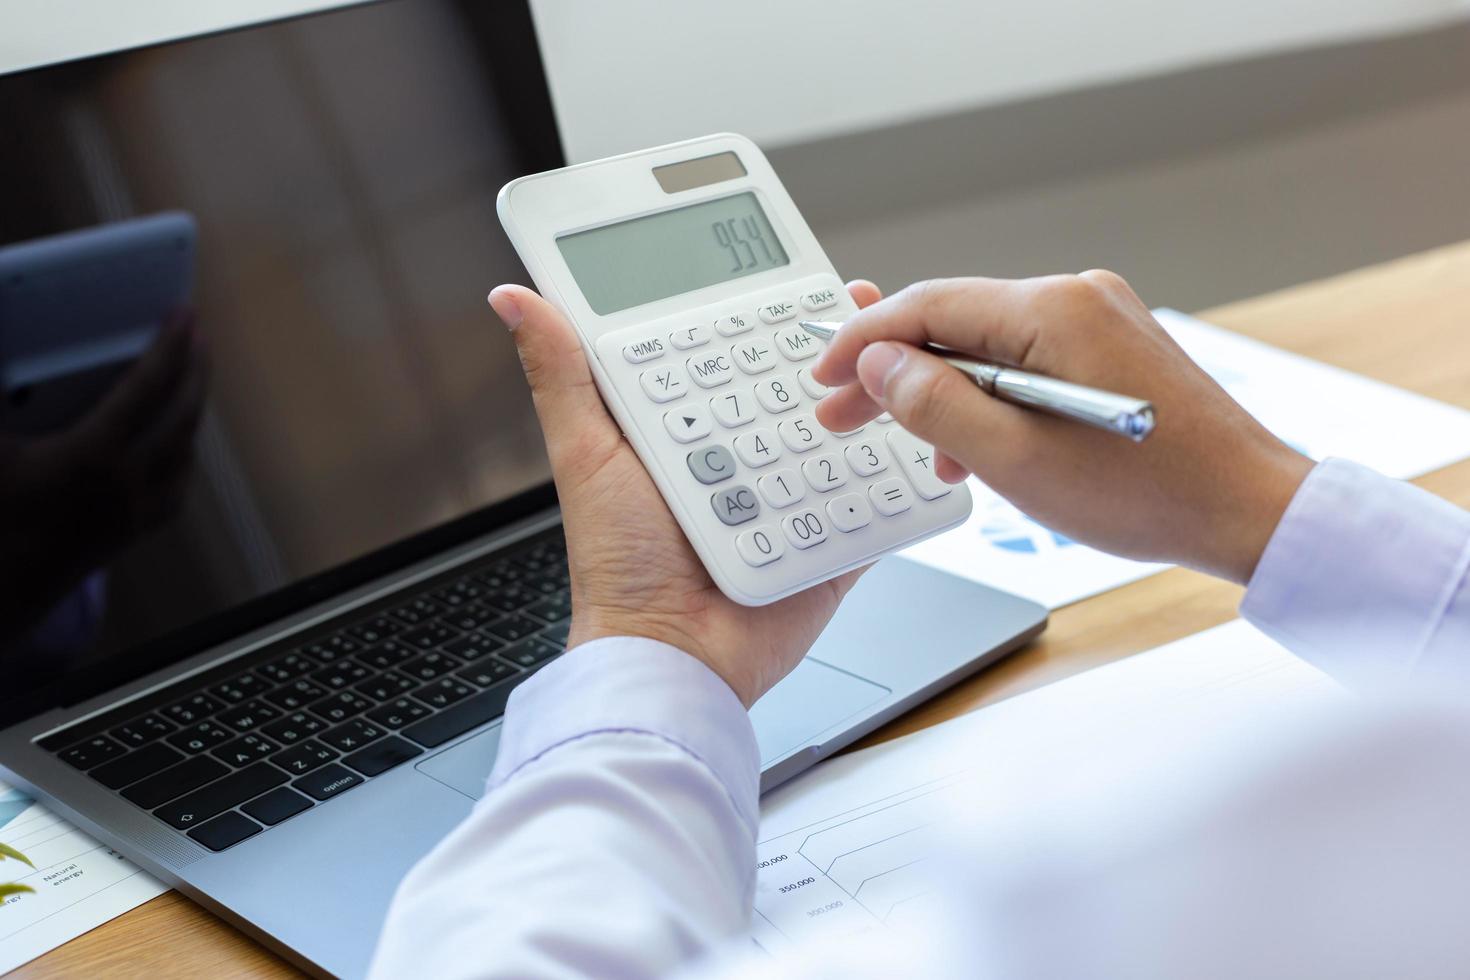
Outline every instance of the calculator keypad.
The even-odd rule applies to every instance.
[[[706,544],[739,562],[725,569],[746,568],[740,587],[755,596],[790,590],[962,519],[969,509],[966,490],[946,501],[955,490],[933,474],[933,448],[901,429],[886,415],[850,433],[833,433],[818,424],[813,409],[830,390],[813,379],[809,370],[825,345],[795,321],[821,310],[823,319],[841,319],[852,313],[846,291],[829,276],[764,295],[617,332],[599,340],[600,355],[657,454],[668,461],[663,471],[686,501],[703,500]]]

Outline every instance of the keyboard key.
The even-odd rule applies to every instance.
[[[781,422],[777,425],[777,431],[786,447],[797,454],[821,447],[825,437],[825,430],[809,415],[799,415]]]
[[[528,671],[469,697],[450,707],[404,728],[400,734],[427,748],[434,748],[504,714],[506,701],[513,689],[532,674]]]
[[[300,648],[303,653],[323,664],[333,663],[359,650],[362,645],[345,633],[330,636]]]
[[[529,668],[537,666],[562,652],[559,645],[539,637],[533,637],[502,650],[496,655],[501,659],[523,668]]]
[[[354,660],[346,661],[331,665],[312,675],[312,681],[330,690],[342,690],[371,676],[372,669]]]
[[[294,652],[256,669],[256,674],[272,684],[283,684],[316,670],[321,664],[301,652]]]
[[[224,743],[235,736],[231,731],[211,721],[205,721],[189,726],[165,739],[172,745],[190,754],[195,754]]]
[[[309,739],[282,750],[271,757],[270,761],[293,776],[306,774],[336,759],[339,753],[314,739]]]
[[[506,641],[482,632],[464,636],[446,645],[444,650],[464,660],[474,660],[489,654],[504,646]]]
[[[443,612],[443,607],[422,596],[413,599],[395,608],[391,613],[394,618],[410,626],[422,624]]]
[[[115,740],[106,736],[99,735],[79,743],[67,749],[59,755],[62,759],[78,769],[85,770],[116,757],[125,751],[124,747]]]
[[[126,746],[135,748],[144,745],[173,731],[175,726],[156,715],[150,714],[115,729],[110,732],[113,737]]]
[[[183,759],[183,755],[175,749],[161,742],[157,742],[104,764],[91,771],[91,776],[107,788],[115,790],[152,775]]]
[[[694,400],[682,406],[666,412],[663,418],[666,429],[672,438],[678,443],[689,443],[708,436],[712,430],[711,416],[707,407]]]
[[[281,744],[290,745],[298,743],[312,735],[325,730],[329,725],[318,718],[305,712],[294,712],[279,721],[268,724],[262,732]]]
[[[472,602],[459,607],[444,617],[444,621],[454,627],[457,631],[466,632],[475,630],[501,616],[501,611],[479,602]],[[455,641],[451,641],[445,644],[446,648]]]
[[[827,537],[827,526],[824,518],[812,509],[805,509],[789,515],[783,519],[782,526],[788,541],[799,549],[811,548],[825,541]]]
[[[841,457],[835,453],[826,453],[807,458],[802,464],[802,471],[808,484],[819,493],[829,492],[847,484],[847,473]]]
[[[487,628],[487,632],[507,642],[513,642],[533,634],[541,628],[541,624],[522,616],[512,616],[501,620]]]
[[[247,704],[227,710],[218,715],[215,720],[239,732],[252,731],[265,723],[281,717],[282,711],[262,701],[253,701]]]
[[[736,548],[741,557],[751,566],[758,567],[774,562],[784,554],[785,545],[780,535],[776,533],[773,527],[759,527],[741,533],[736,539]]]
[[[793,469],[783,468],[774,471],[760,478],[757,482],[761,494],[772,507],[778,509],[789,506],[803,499],[806,492],[803,482]]]
[[[386,673],[379,676],[360,683],[354,687],[354,690],[376,702],[386,702],[417,687],[419,683],[397,673]]]
[[[386,616],[376,616],[364,622],[349,628],[348,633],[364,644],[370,645],[379,643],[398,632],[403,628],[401,624]]]
[[[859,477],[869,477],[888,469],[890,457],[889,451],[878,437],[869,437],[845,447],[844,454],[849,465]]]
[[[734,441],[734,449],[741,462],[754,469],[776,461],[782,456],[781,445],[772,430],[761,428],[738,435]]]
[[[325,744],[342,752],[349,752],[357,749],[384,735],[385,730],[369,721],[362,719],[353,719],[322,734],[320,738]]]
[[[431,708],[444,708],[472,694],[475,689],[457,678],[444,677],[414,692],[413,697]]]
[[[640,383],[648,398],[657,403],[664,403],[683,397],[687,389],[682,370],[675,365],[664,365],[644,371],[639,377]]]
[[[497,591],[487,595],[481,600],[484,605],[504,613],[514,612],[535,599],[535,596],[525,590],[518,584],[503,587]]]
[[[298,710],[320,699],[330,693],[327,689],[306,678],[299,678],[265,695],[265,699],[285,711],[293,711]]]
[[[756,339],[745,343],[739,344],[732,348],[731,357],[737,367],[745,374],[753,375],[765,372],[775,367],[775,355],[773,347],[763,339]]]
[[[195,756],[121,790],[121,795],[142,808],[151,809],[198,788],[228,773],[229,769],[222,763],[207,756]]]
[[[211,693],[230,704],[238,704],[250,700],[264,691],[267,686],[266,682],[254,675],[246,673],[238,676],[211,689]]]
[[[459,632],[441,622],[436,622],[407,631],[399,636],[399,641],[422,650],[428,650],[433,649],[456,638]]]
[[[390,641],[360,652],[355,656],[358,661],[370,667],[384,670],[393,668],[404,661],[419,655],[420,651],[413,647],[394,641]]]
[[[561,591],[526,608],[525,613],[547,622],[558,622],[571,616],[572,612],[571,598],[569,592]]]
[[[367,713],[367,717],[378,725],[395,729],[400,728],[429,714],[429,709],[418,703],[407,698],[399,698]]]
[[[689,326],[673,331],[670,336],[670,341],[673,347],[678,350],[686,350],[701,346],[709,342],[711,338],[709,328],[702,326]]]
[[[369,777],[376,776],[422,753],[423,749],[399,737],[391,736],[347,756],[342,761],[348,766]]]
[[[473,665],[458,672],[454,675],[479,687],[488,687],[518,673],[517,668],[492,657],[484,659]],[[377,720],[374,713],[370,713],[368,717],[373,717]],[[398,723],[390,727],[402,727]]]
[[[275,752],[278,746],[260,735],[251,734],[243,736],[213,750],[212,754],[217,758],[237,768],[245,767],[251,763],[258,761]]]
[[[757,401],[768,413],[776,414],[792,410],[800,403],[800,396],[795,383],[786,377],[774,377],[757,383],[754,388]]]
[[[884,516],[892,516],[907,511],[911,506],[911,493],[900,479],[890,478],[872,485],[868,489],[868,496],[877,512]]]
[[[222,851],[251,837],[263,829],[253,821],[237,813],[228,813],[192,830],[187,835],[215,852]]]
[[[432,593],[431,598],[447,606],[452,607],[473,601],[485,592],[484,587],[470,579],[466,578],[455,582],[448,586]]]
[[[401,672],[410,677],[416,679],[421,683],[449,673],[461,666],[461,662],[443,652],[431,652],[403,665]]]
[[[564,647],[569,636],[570,620],[565,620],[546,629],[538,636],[542,639]]]
[[[872,519],[872,509],[864,496],[858,493],[845,493],[829,501],[825,508],[832,525],[842,532],[851,532],[869,525]]]
[[[309,710],[330,723],[337,723],[368,710],[373,704],[354,691],[342,691],[312,705]]]
[[[724,428],[735,428],[752,422],[755,418],[755,403],[751,392],[743,390],[726,391],[708,400],[709,407],[715,418]]]
[[[282,786],[241,807],[244,812],[267,826],[272,826],[308,809],[313,805],[310,800],[290,788]]]
[[[155,810],[155,814],[176,828],[183,829],[198,825],[209,818],[255,797],[287,781],[288,777],[279,770],[263,762],[258,762],[248,768],[242,769]]]
[[[701,388],[709,389],[721,386],[729,382],[735,373],[728,354],[720,351],[711,351],[688,359],[685,364],[688,375]]]
[[[952,486],[939,479],[933,469],[933,449],[901,428],[892,428],[887,431],[886,436],[889,447],[916,492],[926,500],[939,498],[951,492]]]
[[[170,720],[181,726],[194,724],[215,713],[223,707],[223,702],[201,693],[164,708],[161,713]]]
[[[293,787],[308,794],[318,801],[326,801],[363,782],[361,777],[338,764],[332,764],[306,776],[299,778],[292,783]]]

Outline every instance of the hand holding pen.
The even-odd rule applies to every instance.
[[[1312,464],[1261,427],[1179,348],[1120,277],[1106,271],[1026,280],[960,279],[930,281],[905,290],[857,313],[838,330],[812,372],[815,379],[834,388],[816,410],[828,430],[845,431],[864,425],[883,411],[936,447],[936,473],[953,483],[972,473],[1034,518],[1071,538],[1131,557],[1190,565],[1238,581],[1246,582],[1289,500]],[[998,373],[1019,372],[1085,395],[1092,425],[1076,425],[1077,414],[1032,400],[1023,408],[1012,390],[992,397],[972,366],[979,360]],[[1144,441],[1117,438],[1119,429],[1131,437],[1143,429]]]

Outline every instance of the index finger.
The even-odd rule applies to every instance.
[[[1035,280],[1005,280],[972,277],[930,280],[918,283],[863,309],[846,321],[812,371],[813,378],[826,385],[835,387],[855,382],[857,357],[868,344],[882,340],[895,340],[917,345],[933,343],[1004,363],[1021,364],[1035,337],[1035,321],[1024,315],[1026,300],[1035,288]]]

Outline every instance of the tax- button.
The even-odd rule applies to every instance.
[[[838,298],[837,290],[832,288],[808,291],[799,298],[801,306],[808,311],[814,312],[826,309],[836,305]]]
[[[759,504],[754,492],[748,486],[738,485],[715,492],[711,498],[712,509],[724,524],[733,526],[747,522],[755,518],[759,512]]]
[[[788,302],[774,302],[763,305],[758,308],[758,313],[762,321],[768,324],[773,324],[787,320],[795,316],[796,310],[795,304]]]
[[[661,356],[664,352],[664,345],[662,339],[654,337],[639,340],[627,345],[623,349],[623,354],[626,360],[631,363],[641,363]]]
[[[665,366],[646,370],[640,376],[640,383],[648,397],[655,402],[667,402],[682,397],[686,390],[686,383],[678,367]]]
[[[692,357],[686,362],[690,377],[702,388],[714,388],[729,382],[734,373],[729,357],[723,353],[711,353],[705,356]]]
[[[692,451],[687,458],[687,463],[691,472],[701,483],[708,484],[718,483],[733,476],[736,468],[735,461],[729,450],[721,446],[708,446]]]
[[[788,360],[798,361],[816,356],[821,349],[817,339],[800,327],[778,330],[775,339],[776,346]]]

